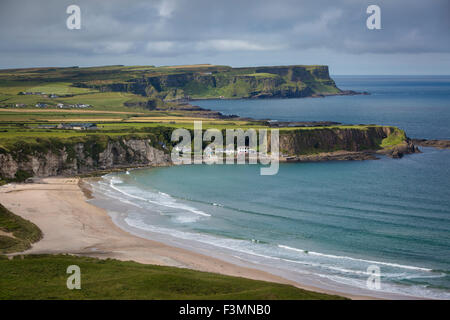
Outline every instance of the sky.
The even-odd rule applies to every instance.
[[[175,65],[209,63],[236,67],[243,66],[314,64],[329,65],[330,73],[335,75],[382,74],[422,74],[429,75],[450,74],[450,0],[444,0],[270,0],[148,0],[144,1],[136,0],[0,0],[0,68],[7,68],[118,65]],[[371,15],[366,12],[368,5],[379,5],[381,12],[381,30],[368,30],[366,20]],[[80,29],[68,29],[66,23],[70,15],[66,13],[67,6],[75,4],[81,9]]]

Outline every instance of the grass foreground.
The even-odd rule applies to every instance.
[[[20,252],[30,248],[32,243],[36,242],[42,238],[42,232],[35,224],[12,213],[0,204],[0,253]]]
[[[197,271],[181,268],[141,264],[131,261],[105,260],[93,258],[68,255],[18,255],[12,256],[0,255],[0,300],[11,300],[34,299],[38,300],[61,299],[77,300],[92,299],[135,299],[165,300],[206,299],[210,300],[233,299],[269,300],[276,299],[303,300],[344,299],[340,297],[298,289],[293,286]],[[31,247],[31,243],[38,241],[42,238],[42,232],[36,225],[12,213],[0,204],[0,253],[21,252]],[[67,278],[71,275],[66,272],[70,265],[76,265],[80,267],[81,277],[81,290],[69,290],[66,284]]]
[[[179,268],[140,264],[132,261],[102,260],[93,258],[64,255],[27,255],[16,256],[11,261],[4,256],[0,256],[0,300],[11,299],[126,299],[177,300],[194,299],[220,300],[224,299],[251,300],[325,300],[345,299],[341,297],[308,291],[288,285],[253,280]],[[67,278],[71,276],[65,272],[70,265],[76,265],[80,267],[81,273],[81,289],[69,290],[66,285]]]

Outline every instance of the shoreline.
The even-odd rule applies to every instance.
[[[438,149],[450,149],[450,140],[440,139],[412,139],[412,142],[416,145],[424,147],[432,147]]]
[[[311,291],[343,296],[352,299],[375,299],[374,297],[348,294],[337,291],[327,290],[316,287],[304,285],[273,274],[250,267],[241,266],[213,257],[141,237],[126,231],[115,224],[107,211],[86,201],[90,194],[81,178],[52,177],[43,179],[38,182],[29,184],[9,184],[0,187],[0,202],[8,209],[14,213],[36,224],[44,234],[43,239],[33,244],[31,249],[20,253],[14,253],[9,255],[32,254],[69,254],[93,257],[103,259],[109,258],[126,261],[130,260],[141,263],[171,266],[246,278],[293,285],[299,288]]]
[[[370,93],[366,91],[361,92],[352,90],[343,90],[339,89],[341,92],[333,93],[325,93],[315,94],[304,96],[293,97],[289,96],[270,96],[266,95],[262,96],[238,97],[229,97],[225,98],[217,97],[206,97],[204,98],[200,97],[194,98],[190,98],[187,100],[189,105],[189,102],[201,101],[216,100],[237,100],[244,99],[242,100],[273,99],[294,99],[313,98],[317,98],[337,96],[343,96],[366,95],[370,95]],[[176,101],[170,101],[175,103]]]
[[[405,292],[371,290],[364,287],[356,286],[339,281],[326,279],[321,275],[307,268],[292,269],[272,262],[276,260],[265,260],[264,256],[248,254],[244,251],[236,250],[230,247],[215,244],[214,239],[192,237],[184,234],[172,233],[173,230],[164,227],[160,228],[149,223],[142,225],[128,220],[128,213],[129,201],[116,201],[116,197],[104,192],[103,187],[97,187],[98,181],[91,180],[90,184],[94,197],[91,203],[106,210],[115,224],[122,229],[131,234],[136,236],[166,244],[170,246],[202,254],[241,267],[255,269],[279,277],[290,284],[300,288],[318,292],[338,295],[352,299],[364,299],[417,300],[427,300],[432,298],[416,295],[411,295]],[[146,208],[147,212],[151,212],[152,208]]]

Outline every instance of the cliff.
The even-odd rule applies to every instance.
[[[170,129],[166,128],[144,135],[129,135],[119,136],[91,135],[76,139],[40,139],[37,143],[20,141],[8,147],[8,149],[0,148],[0,178],[23,180],[34,175],[41,177],[60,175],[75,175],[97,171],[133,167],[171,165],[170,152],[174,144],[170,142]],[[393,127],[369,126],[323,127],[304,129],[280,130],[280,152],[294,161],[352,160],[359,159],[373,159],[376,153],[398,158],[408,153],[419,151],[400,129]]]
[[[150,139],[142,138],[141,139],[121,137],[113,139],[109,137],[96,137],[83,140],[85,141],[75,142],[65,141],[51,148],[24,148],[24,145],[18,146],[18,148],[9,152],[0,153],[0,177],[8,179],[19,179],[34,176],[43,177],[61,175],[76,175],[101,170],[107,170],[119,168],[166,165],[170,163],[170,158],[167,152],[153,146]]]
[[[336,160],[351,160],[376,159],[375,154],[383,154],[395,158],[400,158],[405,154],[419,152],[410,139],[406,137],[405,132],[395,127],[377,126],[355,126],[354,128],[350,127],[318,128],[306,130],[302,129],[293,130],[280,133],[280,152],[285,155],[293,161],[313,161]]]
[[[77,86],[97,89],[104,92],[109,91],[129,92],[143,96],[159,99],[165,101],[172,101],[190,99],[221,98],[236,98],[303,97],[328,95],[345,93],[336,87],[335,82],[331,79],[327,66],[305,66],[298,65],[294,66],[254,67],[241,68],[219,67],[212,66],[208,68],[190,69],[159,70],[129,79],[117,81],[87,81],[76,83]]]

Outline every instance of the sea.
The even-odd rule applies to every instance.
[[[422,153],[407,155],[399,160],[381,156],[379,160],[281,164],[277,175],[260,176],[260,165],[191,165],[141,169],[108,174],[92,184],[94,195],[93,203],[106,209],[119,226],[135,234],[222,259],[236,264],[266,271],[306,285],[342,293],[383,298],[415,298],[450,299],[450,150],[420,147]],[[335,121],[347,124],[377,124],[399,126],[410,138],[450,139],[450,76],[333,76],[338,87],[345,90],[366,91],[371,95],[339,96],[316,98],[250,100],[205,100],[192,102],[199,106],[245,117],[285,121]]]

